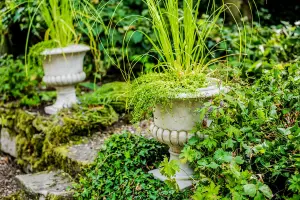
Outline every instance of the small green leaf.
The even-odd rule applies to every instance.
[[[124,154],[124,155],[126,159],[130,159],[131,155],[130,157],[130,152],[128,151],[127,150]]]
[[[142,41],[143,37],[143,34],[141,32],[135,31],[132,35],[132,41],[136,44]]]
[[[257,193],[254,199],[255,200],[265,200],[265,199],[262,193],[258,192]]]
[[[243,186],[244,190],[244,191],[248,196],[253,197],[256,195],[257,189],[255,185],[253,184],[248,184]]]
[[[215,169],[219,167],[219,165],[214,162],[213,162],[208,165],[206,166],[213,169]]]
[[[265,184],[260,187],[259,188],[259,189],[264,195],[265,196],[270,199],[274,196],[273,195],[271,189]]]
[[[171,177],[175,175],[180,169],[179,164],[177,160],[173,160],[169,161],[169,160],[166,156],[160,165],[161,168],[160,171],[162,174],[168,177]]]
[[[181,155],[180,153],[180,158],[182,163],[186,163],[187,161],[191,162],[195,159],[196,155],[196,152],[193,148],[192,150],[189,146],[183,149]]]
[[[239,164],[243,164],[244,162],[244,161],[241,156],[236,156],[234,159],[235,163]]]

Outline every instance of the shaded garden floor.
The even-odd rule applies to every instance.
[[[17,183],[15,179],[15,176],[21,174],[22,174],[22,172],[18,167],[16,163],[8,156],[0,152],[0,199],[4,198],[3,197],[11,195],[11,194],[16,192],[21,189],[20,188]]]

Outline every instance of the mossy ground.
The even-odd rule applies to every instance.
[[[0,109],[1,126],[10,129],[9,133],[17,137],[18,164],[24,167],[30,165],[34,171],[39,171],[45,169],[50,169],[54,167],[55,159],[59,159],[60,163],[65,159],[61,158],[56,158],[53,153],[53,149],[59,146],[66,144],[71,141],[76,141],[80,143],[82,136],[89,136],[95,132],[99,131],[103,127],[110,125],[118,120],[118,115],[111,106],[103,106],[100,108],[95,109],[83,108],[75,108],[71,110],[65,110],[54,116],[44,116],[38,113],[29,112],[17,106],[3,105]]]

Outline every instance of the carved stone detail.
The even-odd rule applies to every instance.
[[[78,72],[80,73],[72,74],[63,75],[55,76],[45,76],[43,77],[43,81],[49,86],[60,86],[73,85],[77,83],[79,83],[85,80],[86,76],[85,72]]]
[[[166,129],[161,128],[153,124],[152,125],[151,124],[152,128],[150,126],[150,130],[152,134],[153,138],[154,138],[159,141],[168,145],[171,147],[180,147],[182,148],[189,138],[190,138],[194,135],[188,133],[187,131],[173,131]]]

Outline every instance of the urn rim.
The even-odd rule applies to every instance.
[[[46,56],[53,55],[68,54],[77,53],[86,52],[90,50],[90,47],[86,45],[82,44],[72,44],[65,47],[61,47],[50,49],[46,49],[40,54]]]
[[[215,96],[221,93],[222,92],[226,93],[230,91],[230,88],[222,85],[222,81],[218,79],[209,77],[209,78],[205,79],[207,80],[207,86],[202,88],[199,88],[195,91],[197,92],[189,93],[180,93],[178,94],[174,97],[171,99],[192,99],[207,98]]]

